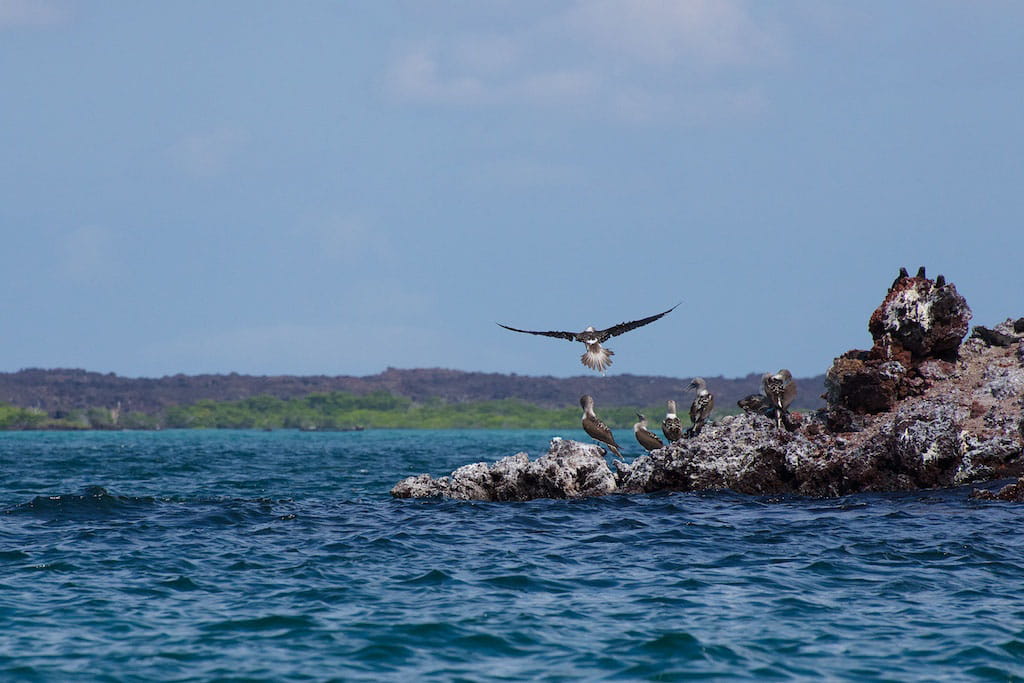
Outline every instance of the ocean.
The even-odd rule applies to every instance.
[[[533,459],[546,451],[551,431],[378,431],[319,433],[280,431],[0,432],[0,680],[68,681],[357,680],[491,681],[498,680],[1024,680],[1024,507],[969,499],[969,488],[827,499],[750,497],[727,492],[681,493],[505,503],[391,499],[388,491],[401,477],[426,472],[441,476],[461,465],[527,451]],[[586,440],[582,431],[566,430],[556,435]]]

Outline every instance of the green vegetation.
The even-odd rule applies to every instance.
[[[166,426],[173,428],[288,428],[319,430],[356,428],[538,428],[564,426],[577,421],[576,410],[547,410],[528,403],[512,399],[499,401],[447,403],[437,398],[418,403],[383,392],[360,396],[339,392],[325,394],[312,394],[303,398],[285,399],[263,396],[228,402],[202,401],[186,406],[175,406],[166,412]]]
[[[41,411],[0,404],[0,429],[137,429],[194,428],[334,430],[360,428],[417,428],[421,429],[474,428],[494,429],[517,428],[552,429],[579,427],[581,410],[576,405],[555,409],[544,408],[516,399],[451,403],[437,398],[418,403],[383,391],[360,396],[342,392],[311,394],[302,398],[282,399],[264,395],[235,401],[202,400],[192,404],[173,406],[158,414],[136,412],[118,413],[105,408],[90,408],[53,419]],[[630,429],[636,420],[636,407],[599,407],[598,414],[614,429]],[[649,427],[658,432],[664,413],[664,406],[646,406],[638,409],[649,417]]]
[[[5,403],[0,403],[0,429],[10,430],[15,429],[36,429],[45,425],[50,419],[45,412],[34,409],[27,409],[21,408]]]

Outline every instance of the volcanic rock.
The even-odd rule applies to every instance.
[[[882,303],[872,314],[868,326],[874,342],[870,351],[850,351],[837,359],[826,375],[827,422],[834,431],[852,431],[860,428],[856,415],[881,413],[892,410],[899,400],[922,394],[933,381],[948,376],[949,365],[955,358],[973,313],[952,283],[928,280],[920,269],[917,277],[899,277],[893,284]]]
[[[906,368],[898,361],[879,362],[855,358],[841,357],[836,359],[833,365],[826,374],[826,400],[830,407],[839,407],[862,413],[876,413],[889,410],[899,398],[900,384],[906,373]]]
[[[1016,336],[1007,334],[981,326],[975,326],[971,336],[980,339],[989,345],[1007,347],[1014,343],[1018,340]]]
[[[972,492],[971,497],[984,500],[999,500],[1013,502],[1024,502],[1024,477],[1020,477],[1016,482],[1007,485],[995,492],[989,490],[977,489]]]
[[[889,344],[895,342],[918,358],[940,356],[946,353],[955,352],[967,332],[972,313],[965,300],[951,282],[937,287],[935,282],[924,277],[903,278],[896,282],[882,303],[874,312],[869,321],[869,330],[875,342]]]
[[[406,478],[392,488],[391,495],[397,498],[441,497],[468,500],[501,501],[520,501],[538,498],[575,498],[604,495],[617,491],[616,479],[606,464],[603,449],[595,445],[566,440],[556,437],[551,442],[548,453],[532,462],[526,453],[519,453],[502,459],[490,465],[480,462],[460,467],[450,475],[434,479],[427,474]]]

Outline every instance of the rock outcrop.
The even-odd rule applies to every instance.
[[[616,478],[607,466],[603,449],[595,445],[566,440],[557,437],[552,440],[548,453],[534,461],[530,461],[527,453],[519,453],[502,459],[490,465],[480,462],[460,467],[450,475],[435,479],[427,474],[406,478],[392,488],[391,494],[398,498],[443,497],[466,500],[503,501],[520,501],[538,498],[576,498],[604,495],[618,491]]]
[[[897,278],[879,307],[871,314],[868,327],[874,343],[870,350],[851,350],[840,356],[826,374],[827,418],[833,431],[849,431],[858,425],[858,415],[882,413],[893,409],[897,402],[908,397],[921,395],[929,385],[930,379],[950,374],[962,340],[967,332],[972,312],[953,284],[928,279],[922,276]]]
[[[743,400],[745,412],[707,424],[697,437],[681,439],[625,464],[616,462],[615,473],[607,466],[603,449],[598,446],[555,438],[548,453],[532,463],[524,452],[489,465],[480,462],[457,469],[452,475],[435,479],[425,475],[405,479],[391,490],[395,497],[437,496],[483,500],[525,500],[538,497],[567,498],[618,493],[728,489],[747,494],[795,494],[824,497],[871,491],[892,491],[954,486],[1024,475],[1024,320],[1010,320],[980,331],[963,341],[972,314],[966,302],[940,275],[934,282],[922,276],[898,278],[868,324],[875,344],[869,351],[852,350],[837,358],[826,379],[827,408],[813,413],[794,414],[786,429],[778,429],[754,396]],[[1024,501],[1024,478],[996,493],[981,491],[977,496]]]
[[[991,491],[982,489],[973,491],[971,495],[974,498],[985,500],[994,500],[1014,502],[1024,502],[1024,477],[1020,477],[1017,481],[1007,485],[996,491]]]

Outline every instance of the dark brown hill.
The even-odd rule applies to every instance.
[[[446,369],[388,369],[380,374],[365,376],[313,376],[177,375],[154,378],[132,378],[77,369],[27,369],[12,373],[0,373],[0,400],[25,408],[35,407],[57,417],[71,410],[93,407],[115,407],[120,403],[123,410],[153,413],[172,405],[192,403],[201,399],[234,400],[260,395],[290,398],[321,392],[343,391],[361,395],[382,390],[418,401],[435,398],[453,402],[515,398],[546,407],[576,406],[580,395],[590,392],[605,406],[648,406],[673,397],[684,411],[692,395],[685,389],[690,378],[624,375],[559,378],[458,371]],[[760,390],[760,375],[750,374],[741,378],[706,377],[719,408],[733,407],[738,399]],[[796,380],[801,390],[793,407],[806,409],[823,407],[824,375]]]

